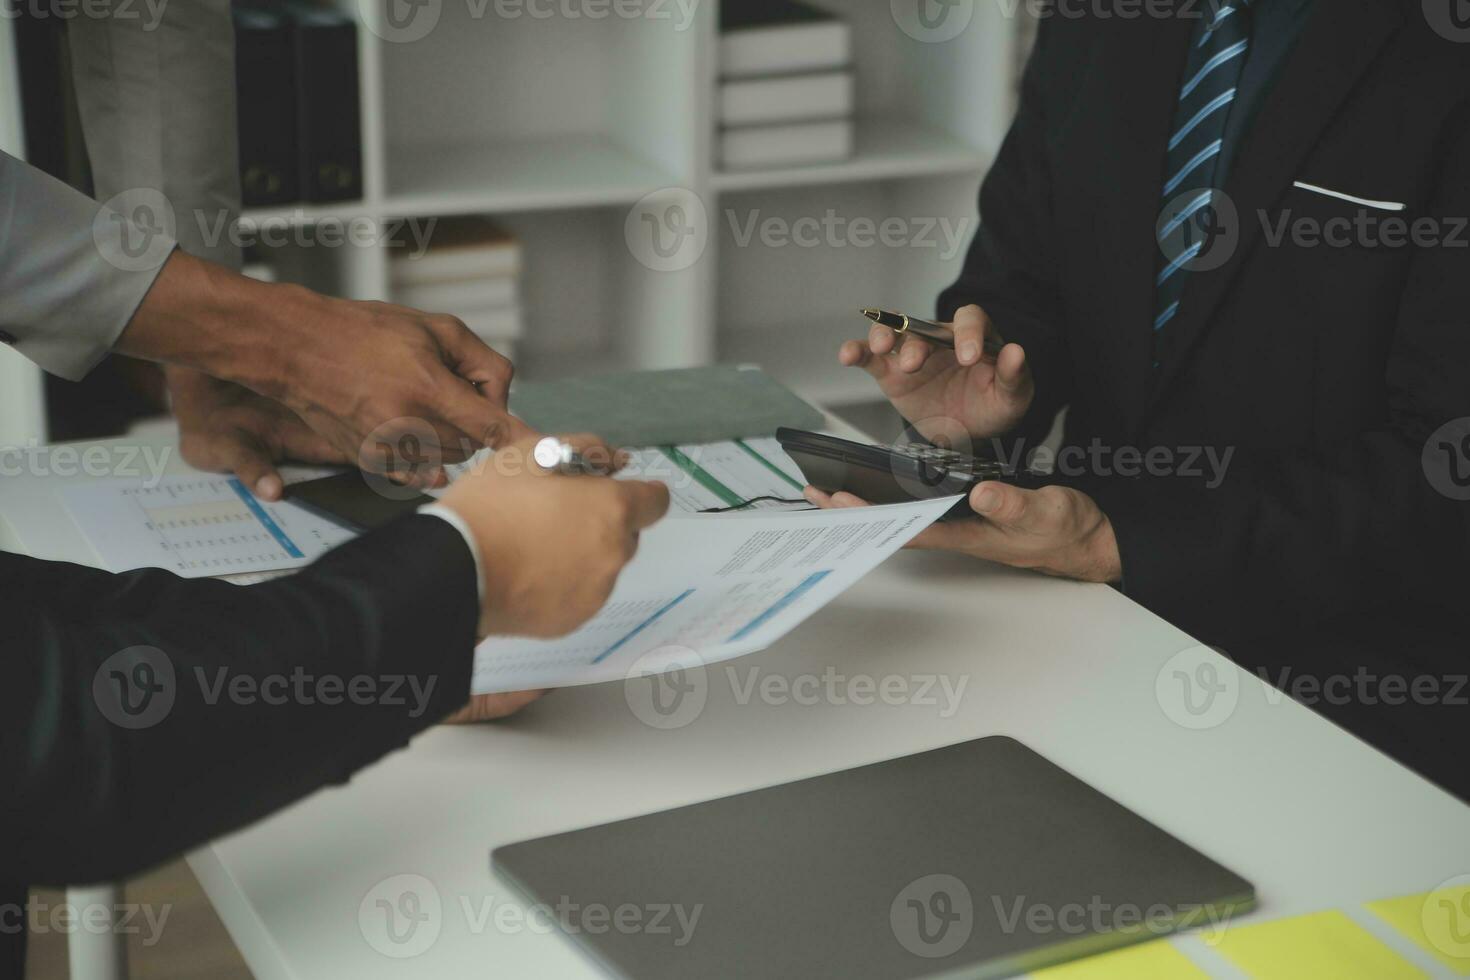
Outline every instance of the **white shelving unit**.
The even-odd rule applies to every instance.
[[[338,0],[359,22],[365,199],[344,205],[275,208],[246,216],[286,221],[308,231],[326,218],[389,220],[488,213],[521,237],[525,251],[526,338],[517,346],[523,378],[631,368],[685,366],[719,359],[759,362],[810,397],[834,404],[870,399],[875,393],[862,372],[844,372],[834,364],[837,344],[863,332],[855,308],[876,303],[924,313],[956,274],[973,229],[977,184],[1002,137],[1012,108],[1016,24],[997,5],[974,2],[968,26],[955,38],[931,44],[907,34],[894,15],[902,1],[816,0],[853,24],[859,119],[856,154],[842,163],[754,172],[721,172],[713,161],[718,2],[506,5],[468,0],[434,0],[415,9],[437,13],[437,23],[423,36],[404,41],[376,0]],[[333,293],[368,299],[387,299],[387,246],[323,248],[292,244],[272,250],[283,275]],[[667,263],[650,250],[654,227],[689,228],[696,224],[698,247]],[[886,241],[866,232],[887,222]]]
[[[42,377],[36,368],[9,347],[0,344],[0,448],[44,441],[46,434]],[[23,156],[24,145],[19,97],[19,79],[12,20],[0,16],[0,150],[15,156]]]

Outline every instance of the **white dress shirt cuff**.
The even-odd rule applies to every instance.
[[[470,527],[459,514],[444,505],[436,503],[426,505],[419,510],[420,514],[440,518],[456,529],[462,536],[471,554],[475,566],[477,594],[479,600],[482,605],[485,597],[485,585],[483,564],[476,539]]]

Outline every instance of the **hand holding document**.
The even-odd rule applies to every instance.
[[[764,649],[787,634],[944,514],[957,497],[862,509],[670,517],[644,533],[638,555],[624,571],[607,605],[579,630],[558,640],[490,638],[477,649],[472,691],[476,694],[587,684],[726,660]]]
[[[852,510],[812,511],[801,498],[803,476],[776,440],[767,438],[639,449],[619,478],[660,480],[670,486],[674,515],[644,532],[636,558],[624,570],[610,599],[592,619],[575,632],[558,640],[492,637],[476,653],[473,692],[483,694],[592,683],[730,659],[767,648],[828,603],[944,514],[958,497]],[[107,567],[117,571],[146,566],[163,567],[189,577],[250,574],[252,580],[304,565],[354,535],[288,501],[262,504],[233,478],[198,475],[169,478],[149,487],[117,480],[66,488],[66,506]],[[451,469],[454,474],[486,460],[478,457]]]

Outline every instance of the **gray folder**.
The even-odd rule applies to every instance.
[[[627,373],[551,382],[516,383],[510,397],[511,411],[542,432],[562,434],[592,432],[615,446],[646,446],[703,443],[772,435],[780,426],[809,430],[822,428],[825,416],[755,366],[715,366],[689,369]]]
[[[1186,926],[1226,925],[1255,902],[1251,884],[1008,737],[990,737],[754,792],[498,848],[492,864],[611,973],[630,978],[814,977],[883,978],[944,976],[1003,977],[1152,938]]]

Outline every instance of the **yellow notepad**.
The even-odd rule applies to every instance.
[[[1208,975],[1165,939],[1157,939],[1063,964],[1030,974],[1036,980],[1208,980]]]
[[[1460,883],[1425,894],[1407,896],[1368,903],[1366,907],[1460,976],[1470,976],[1470,881],[1455,880]]]
[[[1395,980],[1427,977],[1424,972],[1404,959],[1341,911],[1330,910],[1280,920],[1224,929],[1215,948],[1255,980],[1300,980],[1311,977],[1329,977],[1335,980]]]

